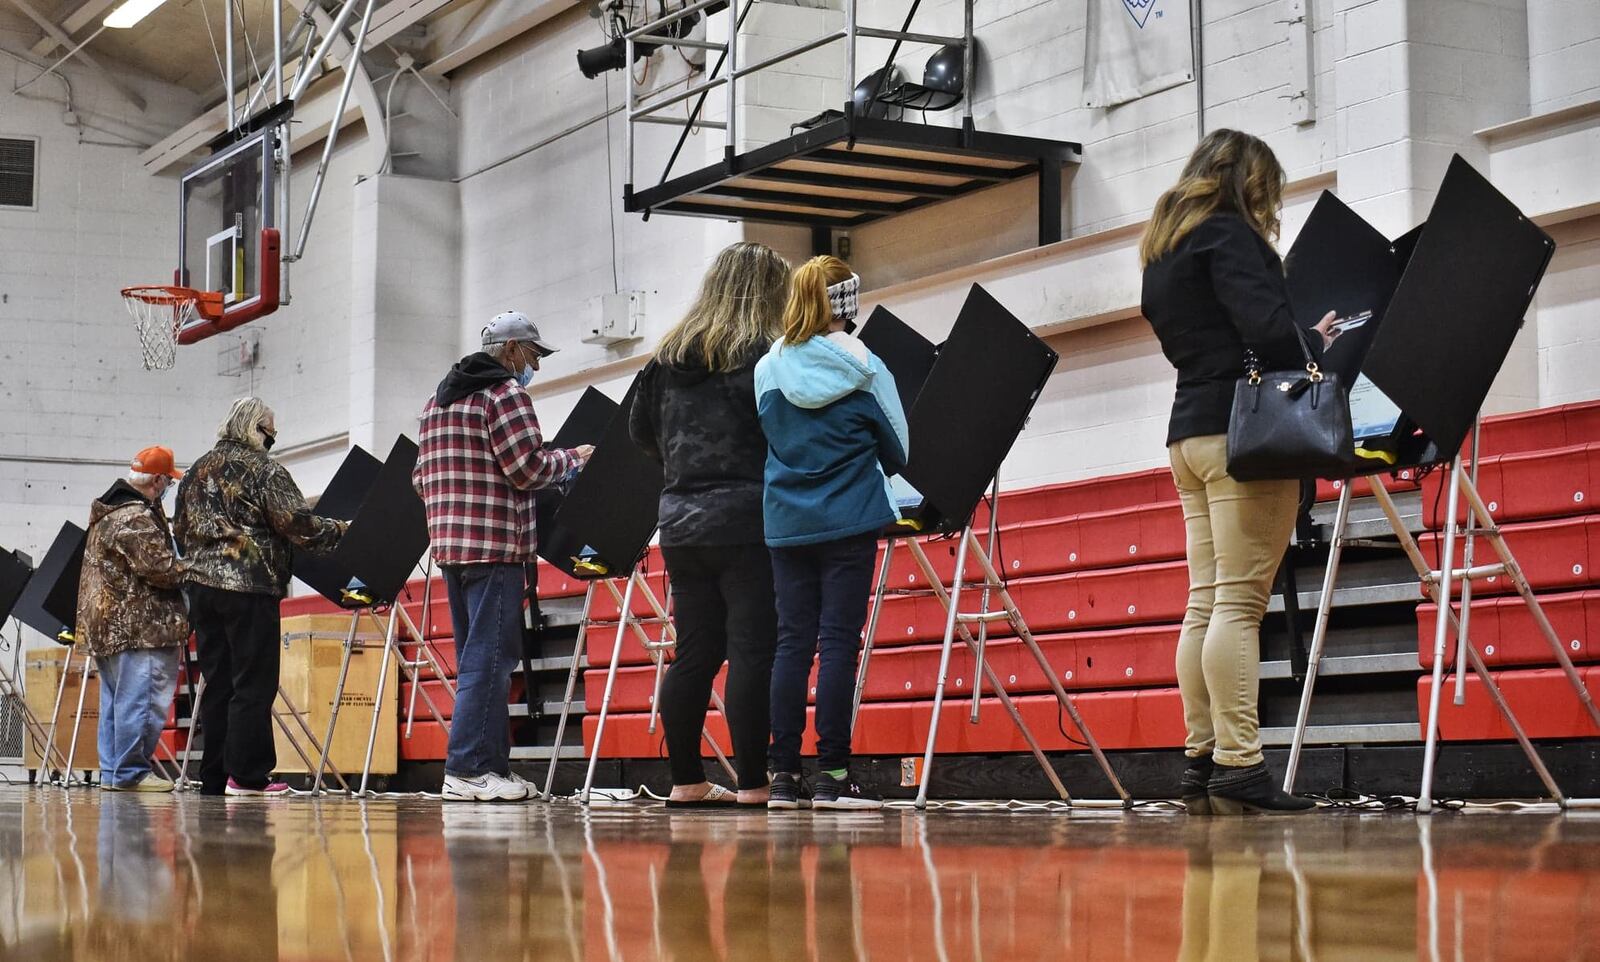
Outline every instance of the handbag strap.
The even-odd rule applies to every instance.
[[[1311,383],[1320,383],[1324,377],[1306,339],[1305,331],[1296,323],[1291,322],[1291,326],[1294,331],[1305,361],[1305,369]],[[1259,357],[1253,350],[1246,348],[1245,355],[1245,368],[1251,385],[1259,385],[1261,378],[1262,364]]]

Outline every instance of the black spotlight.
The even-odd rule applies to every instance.
[[[626,42],[620,38],[601,46],[577,51],[577,60],[580,71],[586,79],[593,79],[606,71],[622,69],[626,66]],[[638,60],[654,49],[650,44],[635,44],[634,59]]]

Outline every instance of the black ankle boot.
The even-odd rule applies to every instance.
[[[1208,756],[1187,758],[1186,767],[1180,778],[1180,797],[1189,815],[1208,816],[1214,813],[1208,793],[1208,786],[1215,767],[1212,758]]]
[[[1249,813],[1276,814],[1297,814],[1313,810],[1317,806],[1312,800],[1288,794],[1281,790],[1270,775],[1264,762],[1245,767],[1215,766],[1208,787],[1212,813],[1219,815],[1241,815]]]

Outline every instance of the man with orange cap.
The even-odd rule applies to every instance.
[[[92,505],[81,573],[76,634],[96,659],[101,691],[98,742],[102,788],[109,791],[170,792],[174,784],[152,773],[152,759],[174,695],[179,651],[188,640],[189,626],[180,587],[185,567],[175,554],[169,523],[161,503],[164,494],[182,474],[175,467],[172,449],[154,445],[139,452],[131,462],[127,478],[119,480]]]

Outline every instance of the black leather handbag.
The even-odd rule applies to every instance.
[[[1246,376],[1237,380],[1227,439],[1227,471],[1234,479],[1242,481],[1343,477],[1348,474],[1354,446],[1347,390],[1335,373],[1320,370],[1305,339],[1305,331],[1295,329],[1306,361],[1302,370],[1263,372],[1258,358],[1252,353],[1246,353]]]

